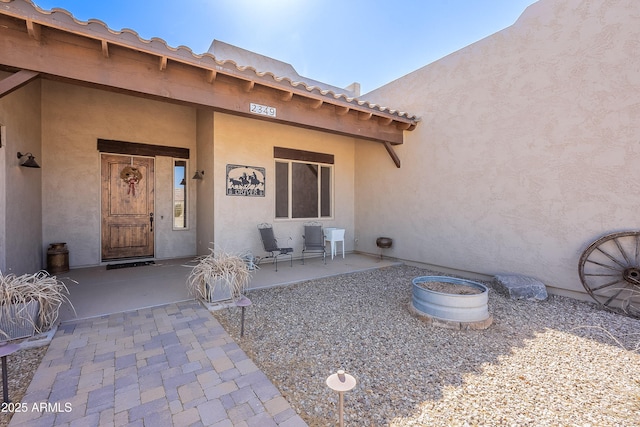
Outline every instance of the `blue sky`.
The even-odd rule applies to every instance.
[[[110,0],[100,1],[78,0],[34,0],[35,4],[45,10],[64,8],[80,20],[99,19],[115,30],[127,28],[137,31],[142,38],[160,37],[173,47],[184,45],[199,54],[206,52],[214,38],[291,64],[300,75],[343,88],[357,80],[361,85],[363,94],[370,91],[513,24],[521,14],[534,0],[257,0]]]

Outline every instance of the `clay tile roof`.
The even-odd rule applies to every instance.
[[[302,90],[311,95],[317,95],[364,108],[389,114],[418,123],[420,118],[412,114],[358,99],[357,94],[352,91],[335,87],[300,76],[289,64],[230,45],[217,41],[213,42],[209,52],[202,54],[196,54],[187,46],[170,47],[162,38],[155,37],[148,40],[144,39],[134,30],[125,28],[119,31],[111,29],[103,21],[96,19],[85,21],[78,20],[67,10],[60,8],[54,8],[49,11],[40,8],[30,0],[0,0],[0,11],[10,15],[19,16],[12,12],[18,9],[23,13],[18,17],[56,28],[94,38],[99,38],[114,44],[141,50],[154,54],[205,68],[214,69],[218,72],[226,73],[258,82],[276,83],[280,86]],[[253,59],[262,58],[257,64],[244,64],[237,62],[241,57],[219,59],[210,50],[220,50],[227,54],[233,49],[247,53],[246,58],[253,55]],[[263,64],[275,65],[275,69],[260,69]],[[13,9],[2,4],[13,4]],[[20,3],[29,6],[22,8]]]

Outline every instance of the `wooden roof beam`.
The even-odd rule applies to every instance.
[[[340,106],[336,105],[335,107],[335,111],[338,116],[343,116],[347,114],[350,110],[350,108],[345,106]]]
[[[206,81],[209,83],[213,83],[216,79],[217,75],[217,71],[215,70],[207,70],[206,73]]]
[[[384,141],[383,144],[386,150],[392,159],[397,168],[401,168],[401,163],[399,158],[397,154],[393,149],[392,145],[388,142]]]
[[[280,98],[283,101],[288,102],[292,100],[293,96],[293,92],[291,91],[285,91]]]
[[[109,58],[109,49],[108,42],[105,40],[101,40],[101,45],[102,53],[105,58]]]
[[[6,95],[23,86],[39,76],[39,73],[32,71],[26,70],[22,70],[5,78],[0,81],[0,98]]]
[[[170,55],[154,55],[131,48],[120,54],[120,49],[125,48],[105,38],[90,39],[63,32],[53,32],[47,35],[47,46],[35,42],[23,31],[6,31],[6,37],[0,37],[0,61],[3,65],[17,69],[32,70],[52,79],[75,82],[104,89],[173,102],[211,108],[216,111],[264,120],[310,129],[396,145],[403,143],[403,132],[394,126],[380,126],[377,120],[360,121],[357,114],[347,114],[352,110],[356,112],[366,112],[365,108],[347,105],[340,101],[311,96],[294,88],[273,87],[260,81],[227,74],[225,70],[219,70],[215,67],[200,67],[176,61],[176,66],[168,67],[163,71],[159,71],[159,60],[163,56],[175,61]],[[278,116],[259,115],[250,111],[250,103],[274,108]],[[99,42],[104,39],[108,41],[109,59],[103,56]],[[335,107],[311,109],[311,103],[322,98],[324,104]],[[390,117],[388,112],[372,113],[374,117]],[[0,25],[13,23],[0,14]],[[210,78],[216,75],[215,84],[207,84],[206,75]],[[399,117],[392,120],[399,123],[411,120]],[[118,55],[113,54],[116,48]]]
[[[313,109],[317,109],[321,107],[323,105],[324,101],[320,99],[321,100],[313,100],[311,103],[311,108]]]
[[[157,57],[170,57],[172,61],[185,64],[194,67],[206,68],[210,65],[179,53],[175,55],[163,51],[154,44],[136,43],[132,44],[120,35],[93,31],[88,27],[74,23],[67,24],[57,21],[51,16],[45,16],[36,23],[30,14],[33,6],[26,3],[9,1],[7,8],[2,12],[25,21],[30,38],[40,41],[41,37],[41,27],[46,26],[58,31],[102,42],[102,56],[109,59],[110,55],[109,50],[115,45],[129,50],[133,52],[145,53]],[[283,90],[281,86],[266,77],[258,76],[257,83],[261,86],[270,87],[285,92],[284,101],[291,100],[295,94],[307,99],[305,89]],[[224,66],[217,67],[219,71],[207,71],[208,82],[213,83],[216,73],[245,80],[247,76],[247,71]],[[392,123],[409,123],[407,130],[413,130],[416,126],[415,119],[400,117],[390,119]],[[350,110],[363,111],[359,108],[344,107],[339,105],[336,109],[342,115],[346,115]],[[385,113],[380,115],[374,112],[373,115],[384,122],[388,121],[389,115]],[[31,67],[27,64],[21,68],[40,69],[36,67]],[[324,104],[336,105],[333,101],[329,102],[325,100]],[[249,87],[250,92],[254,89]]]
[[[373,115],[372,112],[359,112],[358,115],[359,120],[366,121],[371,119]]]
[[[393,121],[393,119],[389,117],[380,117],[379,115],[378,119],[378,123],[383,126],[387,126],[391,124]]]
[[[159,60],[159,70],[162,71],[166,70],[168,61],[168,58],[165,56],[161,56]]]
[[[37,41],[40,41],[41,37],[41,28],[40,24],[34,23],[31,19],[27,19],[26,22],[27,29],[29,36],[33,39]]]

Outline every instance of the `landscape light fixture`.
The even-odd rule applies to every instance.
[[[0,343],[0,355],[2,366],[2,372],[3,394],[3,404],[12,403],[9,399],[8,386],[8,377],[7,360],[7,356],[12,354],[19,350],[20,346],[16,344],[9,344],[5,341]]]
[[[339,426],[342,427],[344,426],[344,415],[343,411],[344,399],[344,392],[352,390],[356,384],[356,380],[353,376],[346,374],[344,370],[338,370],[337,373],[331,375],[327,378],[326,383],[328,387],[335,391],[339,392]]]
[[[35,159],[31,152],[23,154],[21,152],[17,152],[17,158],[20,159],[23,157],[28,157],[28,159],[22,163],[21,162],[20,166],[32,168],[40,168],[40,166],[35,160]]]

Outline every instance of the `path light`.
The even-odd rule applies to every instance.
[[[8,391],[8,375],[7,360],[7,356],[12,354],[19,350],[20,346],[16,344],[7,344],[7,342],[2,342],[0,345],[0,356],[2,364],[2,372],[3,394],[3,403],[10,403]]]
[[[343,414],[343,410],[344,392],[352,390],[356,384],[356,380],[352,375],[346,374],[344,370],[338,370],[336,374],[333,374],[328,377],[326,381],[327,386],[333,390],[339,392],[339,426],[342,427],[344,426]]]
[[[239,336],[243,337],[244,333],[245,313],[245,308],[251,305],[252,303],[248,297],[242,295],[239,299],[235,302],[236,306],[241,307],[242,312],[241,317],[241,335]]]

